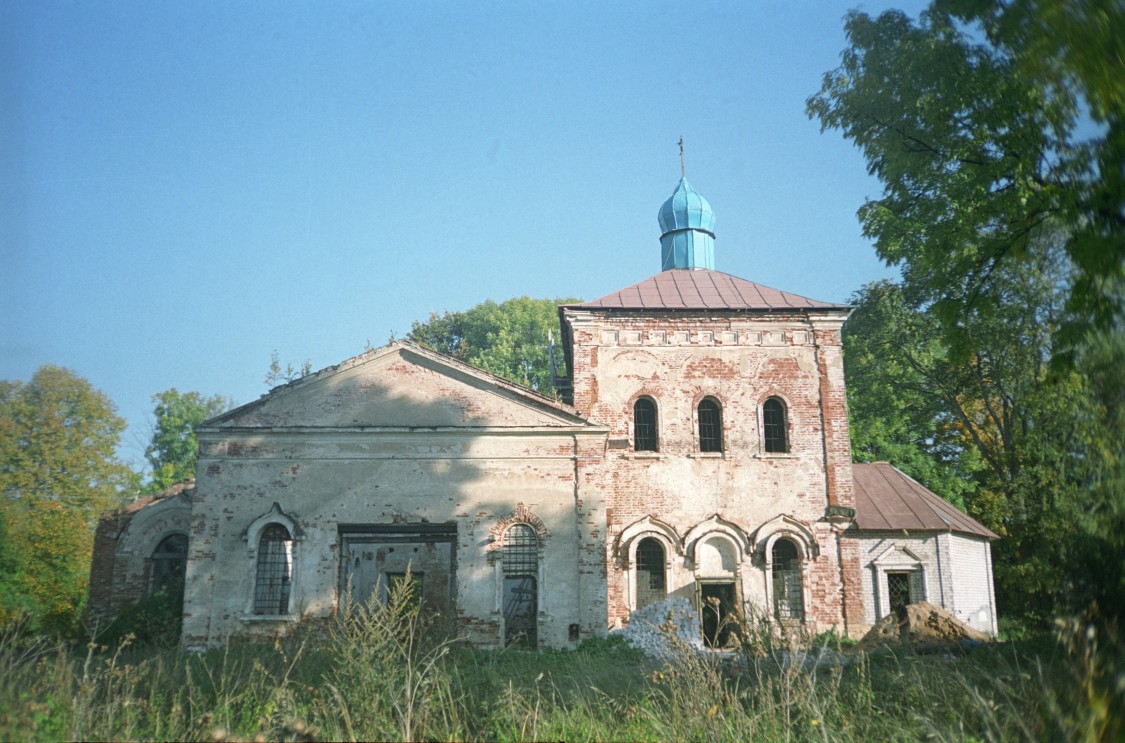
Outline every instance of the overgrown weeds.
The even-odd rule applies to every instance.
[[[388,585],[386,602],[372,601],[343,607],[343,620],[329,631],[322,649],[334,659],[333,668],[326,674],[325,688],[331,695],[323,711],[317,716],[327,736],[332,739],[365,740],[385,739],[416,740],[427,738],[455,739],[461,737],[447,658],[455,640],[442,634],[440,619],[422,612],[422,603],[408,574],[407,579]]]
[[[54,644],[9,634],[0,638],[0,739],[312,740],[316,739],[609,740],[1023,740],[1110,741],[1120,739],[1125,701],[1125,661],[1119,635],[1113,625],[1080,616],[1059,622],[1056,642],[999,643],[959,653],[916,655],[907,650],[866,654],[839,648],[833,637],[816,638],[829,654],[778,640],[774,646],[754,647],[762,639],[746,631],[741,652],[715,653],[679,647],[672,661],[648,660],[616,638],[589,640],[577,651],[474,650],[437,631],[413,598],[392,593],[387,603],[353,608],[335,627],[304,639],[256,644],[233,644],[198,655],[161,648],[138,649],[127,640],[114,647]]]

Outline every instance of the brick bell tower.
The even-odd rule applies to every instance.
[[[779,291],[715,270],[715,215],[708,201],[683,177],[658,211],[662,270],[654,276],[590,302],[559,307],[566,371],[559,388],[582,416],[611,427],[605,459],[589,475],[605,497],[609,625],[622,625],[637,611],[661,612],[672,601],[688,602],[700,612],[703,640],[714,647],[729,642],[725,619],[754,612],[816,632],[835,627],[842,631],[863,623],[858,552],[853,541],[838,538],[852,523],[855,505],[840,334],[850,308]]]

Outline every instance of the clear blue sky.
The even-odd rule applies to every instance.
[[[403,333],[429,313],[518,296],[597,298],[660,270],[657,210],[679,179],[678,137],[687,140],[687,176],[717,212],[716,269],[825,301],[844,301],[865,282],[889,275],[862,234],[854,212],[881,189],[852,145],[806,118],[803,105],[846,46],[841,19],[854,2],[796,0],[773,2],[498,3],[82,2],[11,0],[0,4],[0,379],[27,379],[43,363],[67,366],[110,396],[130,424],[121,455],[139,468],[151,429],[151,395],[171,387],[251,401],[262,393],[272,350],[295,365],[328,366]],[[898,6],[916,17],[920,2],[868,2],[867,13]]]

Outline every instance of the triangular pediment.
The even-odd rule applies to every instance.
[[[405,341],[398,341],[277,388],[258,400],[207,421],[206,425],[219,428],[263,427],[268,428],[518,428],[594,426],[563,405],[464,363]]]
[[[915,567],[924,563],[923,559],[907,546],[900,544],[894,544],[886,549],[871,561],[879,566],[904,566]]]

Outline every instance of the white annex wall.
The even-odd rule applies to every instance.
[[[997,624],[990,545],[988,540],[953,533],[940,535],[948,541],[952,575],[957,577],[952,587],[954,592],[955,614],[971,626],[982,631],[995,635],[997,631]]]
[[[914,585],[922,586],[925,594],[919,598],[949,611],[973,628],[994,635],[997,630],[990,547],[988,540],[978,537],[946,532],[932,532],[905,535],[901,532],[858,532],[854,538],[860,545],[862,582],[865,623],[872,625],[890,612],[886,573],[891,572],[908,572],[921,573]]]

